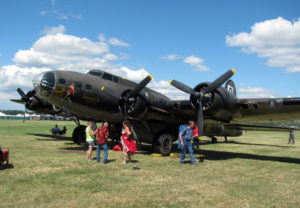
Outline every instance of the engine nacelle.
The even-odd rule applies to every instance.
[[[237,106],[236,97],[231,93],[227,90],[222,87],[219,87],[218,89],[213,92],[205,94],[202,102],[203,110],[204,111],[206,116],[210,116],[214,119],[222,121],[229,121],[234,113],[238,110]],[[193,89],[204,94],[205,90],[210,83],[200,83]],[[192,95],[191,94],[190,99],[192,106],[196,109],[194,110],[198,110],[199,106],[199,102],[198,98]]]
[[[126,107],[126,109],[124,109],[124,102],[126,102],[122,99],[120,99],[119,103],[119,107],[122,112],[123,112],[126,110],[128,115],[131,117],[137,117],[141,115],[146,109],[146,102],[143,97],[140,96],[140,95],[136,95],[138,96],[130,97],[128,100]],[[132,90],[127,90],[122,93],[122,97],[126,97],[124,96]]]

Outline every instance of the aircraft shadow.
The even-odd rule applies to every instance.
[[[247,145],[262,146],[278,147],[281,148],[296,148],[292,146],[273,145],[269,144],[265,144],[249,143],[241,142],[233,141],[230,141],[226,142],[221,142],[225,144],[227,143],[230,144],[234,144]]]
[[[268,161],[272,161],[289,163],[300,164],[300,159],[296,158],[286,157],[275,156],[259,155],[244,153],[228,152],[209,150],[203,150],[199,149],[201,150],[197,150],[194,152],[202,155],[206,155],[203,157],[197,157],[197,159],[212,160],[224,160],[237,158],[248,159],[259,160]]]
[[[50,138],[52,139],[43,139],[37,138],[37,140],[46,141],[61,140],[65,140],[72,141],[72,138],[71,137],[63,136],[53,136],[50,134],[39,134],[29,133],[25,133],[28,135],[37,136],[39,137]]]

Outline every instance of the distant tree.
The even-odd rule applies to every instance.
[[[24,114],[24,111],[20,110],[0,110],[0,112],[5,113],[3,114],[11,115]]]

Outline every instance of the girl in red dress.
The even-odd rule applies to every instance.
[[[133,139],[132,138],[131,125],[129,121],[127,120],[128,121],[124,121],[123,124],[124,130],[123,128],[121,139],[123,149],[124,157],[123,164],[125,164],[127,163],[127,159],[128,159],[130,163],[131,159],[131,157],[132,153],[136,152],[136,145]]]

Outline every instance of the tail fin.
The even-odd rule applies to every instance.
[[[226,83],[225,88],[225,89],[235,97],[236,97],[236,88],[235,83],[231,80],[230,80]]]

